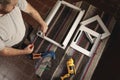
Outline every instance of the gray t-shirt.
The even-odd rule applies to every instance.
[[[26,31],[25,26],[23,20],[22,15],[20,10],[25,11],[27,5],[27,1],[25,0],[18,0],[18,3],[13,10],[9,13],[3,16],[0,16],[0,50],[2,50],[5,46],[10,47],[16,44],[17,44],[21,41],[22,41],[23,38],[25,34],[25,29]]]

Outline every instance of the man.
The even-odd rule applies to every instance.
[[[23,37],[24,39],[25,31],[26,31],[25,27],[21,13],[21,11],[19,10],[21,10],[27,13],[31,16],[40,24],[40,28],[43,33],[45,34],[48,28],[47,24],[45,23],[37,11],[25,0],[0,0],[0,55],[7,56],[12,56],[17,55],[28,54],[32,53],[33,49],[34,49],[34,45],[33,44],[29,44],[26,48],[22,50],[13,48],[11,47],[17,44],[22,41]]]

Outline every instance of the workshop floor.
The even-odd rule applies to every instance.
[[[26,55],[21,55],[23,56],[6,57],[0,56],[0,80],[40,80],[35,74],[35,66],[34,61],[29,59]],[[48,13],[54,4],[57,0],[43,0],[45,1],[39,0],[35,0],[33,3],[33,0],[31,0],[27,1],[31,3],[31,5],[32,5],[38,10],[43,18],[45,18]],[[38,24],[33,21],[33,19],[32,21],[30,17],[25,14],[23,14],[24,20],[30,24],[32,25],[36,25]],[[72,0],[73,1],[78,1],[76,0]],[[72,1],[70,0],[68,0],[68,1]],[[43,7],[40,7],[41,6]]]
[[[21,56],[9,57],[6,57],[0,56],[0,65],[1,63],[0,68],[0,80],[37,80],[36,77],[35,73],[33,72],[35,71],[34,68],[34,62],[26,57],[25,55]]]
[[[23,56],[6,57],[0,56],[0,80],[39,80],[35,74],[35,68],[34,61],[29,59],[28,58],[26,55],[21,55]],[[46,16],[48,12],[51,8],[52,6],[54,2],[55,4],[55,0],[54,1],[50,0],[40,2],[42,1],[41,0],[37,0],[33,1],[35,0],[29,0],[29,2],[33,4],[30,5],[32,5],[40,12],[42,17],[45,17]],[[23,15],[23,16],[25,19],[25,21],[32,25],[32,24],[34,25],[36,24],[32,21],[30,21],[32,20],[27,18],[30,16],[26,16],[26,14]],[[41,7],[39,9],[39,6],[43,6]],[[35,4],[37,3],[38,5]],[[50,5],[51,7],[49,7]]]
[[[20,55],[22,56],[7,57],[0,56],[0,80],[41,80],[36,76],[35,71],[35,66],[34,61],[29,59],[26,55]],[[43,18],[45,18],[51,9],[54,4],[57,0],[29,0],[27,1],[31,3],[31,5],[32,5],[38,10]],[[31,18],[25,14],[23,16],[25,21],[29,23],[31,25],[36,25],[38,24],[34,22],[36,21],[31,20]],[[75,1],[80,1],[78,0],[66,0],[70,2]],[[94,78],[93,80],[95,80]],[[107,54],[107,51],[106,52]]]

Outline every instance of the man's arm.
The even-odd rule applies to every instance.
[[[48,28],[47,24],[45,22],[40,15],[36,9],[34,9],[28,2],[25,12],[27,13],[35,19],[40,25],[40,29],[41,29],[43,33],[47,33],[46,32]]]
[[[20,55],[24,54],[22,55],[27,54],[33,53],[32,52],[34,48],[35,47],[31,44],[29,45],[24,49],[19,50],[21,49],[17,49],[9,47],[5,47],[4,49],[0,50],[0,55],[5,56],[13,56]]]

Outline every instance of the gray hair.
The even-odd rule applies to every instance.
[[[11,0],[0,0],[0,4],[5,5],[6,5],[11,3]]]

